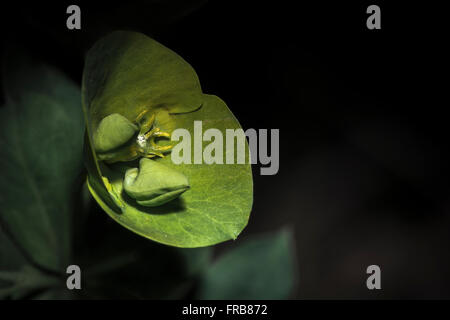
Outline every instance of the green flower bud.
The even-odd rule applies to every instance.
[[[171,168],[156,161],[145,158],[142,158],[139,163],[139,168],[134,168],[126,170],[123,186],[126,193],[132,198],[136,200],[138,204],[149,207],[160,206],[178,197],[190,187],[187,177],[181,173]]]
[[[96,151],[100,153],[104,153],[115,149],[123,145],[129,141],[136,133],[139,130],[137,126],[123,116],[117,113],[109,115],[101,120],[96,131],[93,136],[93,140],[94,146]]]

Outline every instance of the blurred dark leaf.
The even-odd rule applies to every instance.
[[[9,298],[14,299],[23,299],[41,290],[54,287],[59,287],[61,283],[60,279],[56,276],[44,273],[40,270],[29,265],[25,265],[15,271],[0,271],[0,282],[5,284],[0,286],[0,299]]]
[[[212,255],[212,247],[204,247],[202,248],[181,248],[176,250],[182,257],[185,262],[185,271],[187,275],[197,275],[205,270],[209,265],[211,261]]]
[[[2,178],[0,182],[0,202],[1,208],[0,219],[16,242],[36,264],[51,270],[60,271],[68,265],[71,250],[71,236],[72,198],[74,183],[82,168],[83,119],[80,102],[81,98],[79,88],[58,71],[46,66],[35,63],[19,53],[15,52],[6,56],[3,80],[7,105],[0,110],[0,165]]]
[[[222,256],[207,270],[202,278],[198,291],[198,298],[203,299],[257,299],[287,299],[292,290],[295,278],[294,271],[294,260],[293,241],[291,233],[286,231],[282,231],[276,234],[262,236],[247,241],[243,243],[235,249],[226,253]]]
[[[26,262],[25,258],[14,244],[4,232],[0,225],[0,271],[7,271],[16,269],[22,266]],[[1,283],[0,286],[1,288]]]
[[[63,287],[53,287],[55,288],[50,288],[39,293],[32,297],[33,300],[69,300],[74,298],[76,292],[67,290],[67,288]]]
[[[29,264],[24,256],[3,230],[0,227],[0,299],[20,299],[30,296],[36,292],[45,289],[57,286],[60,281],[54,277],[43,273],[30,265]]]
[[[96,215],[89,216],[85,230],[85,245],[79,250],[76,262],[83,270],[83,279],[81,297],[85,299],[101,299],[105,298],[122,299],[168,299],[185,298],[189,292],[198,276],[210,264],[211,248],[182,249],[161,245],[148,240],[137,235],[110,220],[96,211]]]

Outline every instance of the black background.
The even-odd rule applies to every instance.
[[[80,84],[85,52],[99,37],[119,28],[144,32],[178,53],[193,66],[199,76],[204,92],[218,95],[226,102],[244,128],[280,128],[280,170],[276,176],[260,176],[258,166],[254,167],[255,198],[250,223],[240,237],[287,227],[295,233],[298,279],[293,298],[450,298],[449,191],[449,159],[447,129],[448,86],[444,48],[449,36],[444,30],[443,8],[435,4],[414,4],[404,1],[395,4],[378,1],[344,2],[321,2],[179,1],[154,1],[129,1],[116,2],[60,1],[52,5],[41,1],[2,4],[2,33],[4,46],[19,45],[36,57],[60,68]],[[368,291],[365,284],[367,265],[378,264],[382,271],[382,291]],[[66,29],[66,7],[71,4],[80,4],[82,14],[82,30]],[[382,30],[368,30],[366,9],[371,3],[381,6]],[[231,242],[217,246],[218,252],[237,245]]]

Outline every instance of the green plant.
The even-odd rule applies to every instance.
[[[16,51],[8,55],[3,74],[6,103],[0,110],[0,165],[2,172],[0,183],[0,298],[66,299],[79,298],[181,298],[185,297],[214,298],[286,298],[292,287],[293,279],[291,249],[291,237],[285,232],[245,242],[215,262],[211,259],[211,247],[185,249],[160,245],[145,238],[180,247],[207,246],[236,237],[246,225],[252,201],[252,179],[249,165],[204,165],[196,166],[171,164],[169,152],[165,156],[144,152],[151,157],[116,162],[98,161],[93,134],[103,118],[120,113],[122,124],[131,129],[102,150],[109,151],[127,144],[136,133],[149,133],[155,123],[162,129],[152,131],[169,133],[178,126],[192,130],[192,120],[205,119],[208,126],[222,129],[239,127],[238,122],[219,98],[201,93],[197,78],[191,67],[169,50],[140,34],[119,32],[100,41],[89,53],[84,73],[82,95],[78,86],[55,69],[37,62]],[[191,95],[178,89],[173,92],[164,92],[162,84],[146,78],[147,72],[137,78],[149,82],[144,86],[156,84],[153,94],[167,102],[157,99],[146,113],[151,115],[145,120],[140,116],[143,110],[124,104],[133,94],[132,88],[140,86],[140,81],[131,81],[136,75],[126,74],[122,80],[114,76],[133,69],[133,60],[127,59],[139,52],[141,39],[146,46],[158,48],[157,62],[166,54],[174,57],[172,66],[158,75],[169,74],[174,67],[197,93]],[[68,291],[66,287],[66,267],[76,263],[83,269],[83,290]],[[120,225],[103,218],[92,201],[85,180],[83,157],[88,170],[89,189],[97,202]],[[233,292],[230,288],[245,284],[249,291]],[[144,187],[157,182],[156,193]],[[158,148],[167,146],[167,141],[154,141]],[[153,178],[150,182],[139,176],[146,172]],[[101,55],[98,50],[116,53],[107,57]],[[114,89],[124,81],[123,91]],[[145,236],[135,235],[119,225]],[[145,66],[137,65],[138,70],[147,70]],[[80,102],[83,95],[84,117]],[[172,181],[164,181],[164,176],[170,176]],[[149,103],[137,104],[148,108]],[[224,273],[228,280],[223,282]]]
[[[186,176],[191,187],[176,202],[170,202],[163,206],[149,208],[144,205],[149,201],[138,199],[137,203],[127,197],[131,192],[124,192],[123,173],[134,167],[130,160],[150,152],[145,150],[139,151],[139,138],[154,126],[159,129],[155,132],[168,131],[167,137],[175,128],[184,128],[193,133],[194,120],[205,120],[205,127],[212,127],[220,130],[241,128],[239,123],[222,100],[215,96],[203,94],[195,71],[181,57],[152,39],[138,33],[117,31],[98,41],[87,55],[83,78],[83,107],[87,124],[88,142],[91,152],[87,151],[90,190],[96,200],[113,219],[129,229],[145,237],[166,244],[181,247],[197,247],[211,245],[231,239],[235,239],[247,224],[252,204],[252,177],[249,161],[244,164],[223,165],[173,164],[170,153],[165,157],[161,154],[154,160],[161,164],[159,170],[174,177]],[[99,149],[97,140],[104,143],[113,154],[108,160],[120,163],[107,167],[95,151]],[[105,123],[113,115],[116,120],[115,125],[110,125],[111,133],[104,133]],[[114,135],[114,141],[104,138],[119,131],[121,136]],[[183,180],[181,192],[187,190],[187,185]],[[160,149],[165,147],[153,145],[152,151]],[[151,120],[142,121],[142,113]],[[176,181],[174,188],[180,186]],[[169,187],[167,192],[174,191]]]

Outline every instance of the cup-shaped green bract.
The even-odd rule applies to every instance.
[[[139,204],[145,206],[153,207],[162,205],[172,200],[177,198],[184,192],[189,189],[189,183],[187,177],[179,171],[153,160],[142,158],[139,163],[139,168],[133,168],[126,171],[125,177],[123,185],[125,192]]]
[[[110,151],[120,147],[127,143],[135,134],[138,130],[137,126],[121,115],[117,113],[114,113],[107,116],[101,120],[96,130],[93,134],[93,140],[95,151],[102,153]]]
[[[214,129],[220,131],[224,137],[228,129],[241,130],[241,126],[223,101],[218,97],[202,93],[199,80],[193,68],[177,54],[141,33],[117,31],[98,41],[88,52],[83,77],[83,103],[87,132],[85,142],[85,161],[88,172],[88,187],[94,198],[109,216],[125,227],[142,236],[164,244],[181,247],[199,247],[211,245],[236,238],[247,225],[253,200],[253,185],[247,143],[244,139],[246,150],[245,163],[217,163],[201,164],[188,161],[180,164],[172,159],[172,152],[158,153],[174,143],[166,140],[175,129],[182,128],[194,138],[194,122],[203,120],[203,130]],[[120,127],[122,131],[113,137],[101,137],[101,126]],[[167,133],[166,139],[157,139],[141,142],[142,133],[148,130],[148,136],[156,132]],[[194,143],[189,142],[184,152],[194,154]],[[104,121],[115,114],[119,114],[111,125]],[[153,148],[154,154],[146,153],[145,142]],[[141,115],[153,120],[142,126]],[[137,145],[125,140],[132,139],[136,134]],[[233,150],[225,150],[232,152],[236,155],[238,151],[236,145]],[[135,131],[135,123],[139,130],[139,135]],[[106,153],[98,152],[109,149]]]

